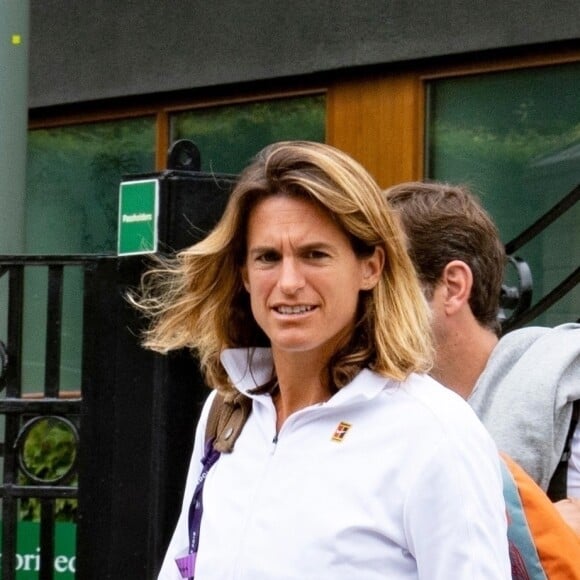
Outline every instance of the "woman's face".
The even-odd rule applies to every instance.
[[[383,252],[378,248],[370,258],[360,258],[356,256],[346,235],[322,208],[309,200],[284,196],[272,196],[261,201],[250,214],[247,236],[247,257],[242,273],[245,286],[250,295],[253,316],[270,340],[274,351],[319,353],[325,359],[333,353],[342,339],[350,334],[354,325],[360,290],[370,290],[379,280],[383,264]]]

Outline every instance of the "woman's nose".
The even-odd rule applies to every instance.
[[[281,290],[287,294],[292,294],[304,287],[305,282],[303,273],[297,260],[293,258],[284,258],[281,263],[280,274],[278,283]]]

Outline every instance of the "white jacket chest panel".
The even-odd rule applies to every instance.
[[[386,395],[392,404],[384,406],[376,400],[344,408],[315,407],[300,412],[290,418],[281,430],[277,444],[273,443],[273,409],[258,407],[244,429],[233,454],[222,456],[208,477],[204,494],[204,510],[198,566],[199,578],[203,580],[205,567],[212,572],[207,578],[256,578],[295,578],[299,569],[301,579],[348,578],[366,579],[383,578],[385,570],[400,570],[401,577],[414,577],[416,564],[409,552],[404,532],[405,500],[423,465],[437,452],[442,434],[436,429],[418,445],[413,426],[419,417],[415,403],[404,395]],[[340,422],[350,423],[350,427],[339,443],[332,438]],[[244,576],[236,575],[236,569],[244,569]],[[424,431],[425,427],[417,424],[415,429]]]

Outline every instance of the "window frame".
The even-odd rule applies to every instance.
[[[349,153],[369,170],[382,188],[399,182],[423,179],[426,174],[425,140],[427,85],[432,80],[544,66],[551,66],[580,61],[580,50],[566,45],[549,49],[544,46],[520,51],[499,51],[494,54],[474,54],[442,57],[428,61],[382,65],[328,75],[320,75],[320,79],[310,82],[296,80],[217,88],[170,95],[153,95],[125,98],[110,102],[84,103],[30,111],[29,130],[144,116],[155,116],[155,167],[158,172],[166,168],[167,151],[170,144],[170,117],[172,113],[195,109],[321,94],[326,94],[326,142]]]

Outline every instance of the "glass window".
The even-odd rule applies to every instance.
[[[26,216],[26,252],[33,254],[94,253],[115,252],[116,246],[119,185],[123,174],[155,171],[155,118],[148,117],[118,121],[112,121],[30,131],[28,141]]]
[[[253,156],[265,146],[276,141],[298,139],[325,142],[325,95],[314,95],[303,97],[287,98],[194,110],[173,115],[171,119],[171,140],[188,139],[194,142],[201,152],[202,170],[223,173],[239,173],[250,161]]]
[[[580,182],[580,65],[578,63],[432,81],[428,86],[427,167],[426,173],[429,178],[471,185],[498,224],[504,243],[508,242],[532,224]],[[527,261],[531,268],[534,281],[534,304],[577,268],[580,261],[580,203],[516,253]],[[551,325],[576,320],[580,312],[580,287],[576,288],[533,323]]]
[[[117,121],[111,121],[29,131],[28,143],[25,241],[27,254],[76,254],[107,253],[116,252],[118,201],[119,185],[124,174],[155,171],[155,118],[149,117]],[[25,280],[24,333],[22,374],[26,392],[41,392],[44,379],[47,271],[42,268],[29,268]],[[63,292],[63,312],[61,354],[61,388],[67,390],[80,389],[82,313],[82,272],[80,268],[66,268]]]

